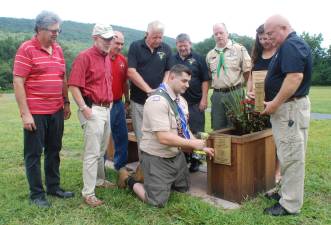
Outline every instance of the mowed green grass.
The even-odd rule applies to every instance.
[[[313,112],[318,113],[322,113],[331,114],[331,88],[330,86],[327,86],[323,87],[312,87],[310,90],[309,96],[311,101],[312,111]]]
[[[246,224],[285,224],[331,224],[330,214],[331,210],[331,120],[317,121],[311,121],[310,136],[306,162],[305,200],[301,215],[296,216],[277,218],[263,215],[263,209],[275,203],[260,196],[254,199],[246,200],[238,210],[225,210],[221,208],[217,208],[189,195],[174,193],[165,208],[160,209],[152,207],[141,202],[128,190],[97,190],[97,195],[107,203],[99,208],[90,208],[84,204],[80,195],[82,185],[82,132],[76,117],[76,106],[72,104],[73,115],[65,124],[65,131],[63,141],[63,149],[61,153],[61,183],[64,188],[75,192],[76,196],[72,199],[65,200],[49,197],[53,207],[48,210],[40,209],[34,206],[30,206],[28,200],[28,189],[23,161],[22,131],[21,122],[16,104],[13,96],[3,95],[0,99],[1,130],[0,141],[0,224],[28,224],[61,224],[65,225],[96,224],[168,224],[231,224],[235,225]],[[107,174],[110,180],[115,181],[117,173],[108,169]],[[316,101],[312,96],[312,102]]]

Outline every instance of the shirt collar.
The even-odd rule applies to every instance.
[[[192,56],[192,49],[189,55],[185,57],[183,61],[188,60],[186,59],[192,58],[193,54]],[[182,59],[177,51],[176,58],[181,60],[182,60]]]
[[[32,42],[35,47],[41,50],[45,50],[42,48],[42,46],[40,42],[37,37],[37,35],[34,35],[33,39],[32,37]],[[57,44],[53,43],[50,45],[52,46],[52,50],[53,52],[56,51],[56,45]]]
[[[233,45],[233,44],[232,40],[229,39],[226,45],[223,49],[221,48],[217,48],[219,47],[215,46],[214,50],[219,53],[220,52],[225,50],[226,49],[231,49]]]
[[[95,53],[100,56],[105,57],[109,54],[106,54],[99,49],[98,49],[94,44],[92,48]]]

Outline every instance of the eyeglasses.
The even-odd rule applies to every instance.
[[[51,32],[53,34],[57,33],[61,33],[62,30],[61,29],[57,29],[51,30],[53,29],[44,28],[43,30]]]

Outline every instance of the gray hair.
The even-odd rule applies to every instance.
[[[147,32],[150,33],[155,32],[159,32],[164,33],[164,25],[159,21],[154,21],[150,23],[149,23],[147,28]]]
[[[35,23],[35,32],[38,32],[39,29],[47,29],[48,27],[48,26],[56,24],[62,22],[58,15],[52,12],[48,11],[43,11],[38,15],[37,15]]]
[[[176,38],[176,42],[181,42],[186,41],[191,42],[189,35],[185,33],[183,33],[179,34]]]

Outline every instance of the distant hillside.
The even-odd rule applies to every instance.
[[[62,28],[61,26],[62,32],[59,38],[59,41],[64,41],[72,43],[75,42],[82,42],[78,45],[88,47],[91,43],[91,34],[94,24],[74,22],[72,21],[63,21]],[[0,31],[3,33],[27,33],[30,37],[34,31],[34,20],[30,19],[20,19],[14,18],[0,17]],[[143,38],[145,33],[144,31],[137,30],[129,28],[113,25],[113,28],[124,33],[126,41],[125,46],[127,49],[131,42]],[[169,44],[173,49],[175,46],[175,39],[167,37],[165,37],[165,42]]]

